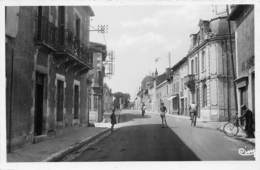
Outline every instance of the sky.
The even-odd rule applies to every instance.
[[[105,78],[105,81],[112,90],[113,93],[119,91],[131,94],[131,99],[134,99],[137,93],[142,80],[145,76],[151,74],[157,68],[159,74],[163,73],[169,65],[169,51],[171,54],[171,67],[187,54],[190,44],[189,34],[197,33],[199,29],[198,24],[200,19],[207,20],[213,18],[215,15],[213,11],[214,7],[213,5],[192,5],[159,5],[115,6],[92,6],[95,15],[91,20],[91,26],[95,27],[98,25],[108,25],[108,32],[104,34],[93,32],[90,33],[90,41],[100,42],[106,44],[108,50],[113,50],[115,54],[115,71],[111,79]],[[158,62],[154,62],[156,58],[158,58]]]

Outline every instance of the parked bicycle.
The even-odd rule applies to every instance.
[[[243,129],[243,127],[240,122],[240,117],[239,119],[238,114],[236,114],[236,116],[229,122],[228,122],[223,126],[223,130],[226,135],[230,137],[233,137],[237,135],[239,131],[240,128]]]

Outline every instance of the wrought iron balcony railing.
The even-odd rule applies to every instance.
[[[36,29],[36,43],[42,45],[43,45],[48,48],[54,51],[56,50],[58,39],[58,35],[57,37],[58,30],[54,23],[49,22],[48,18],[44,16],[40,16],[42,17],[38,17]]]
[[[64,26],[56,27],[55,24],[50,22],[48,18],[48,17],[43,16],[39,17],[39,15],[36,24],[36,44],[41,45],[57,53],[62,53],[66,54],[84,64],[88,66],[88,67],[92,67],[92,60],[87,46],[80,41],[78,37],[74,36],[73,32],[72,31],[68,29],[64,29]]]
[[[59,34],[59,44],[58,51],[67,53],[69,55],[83,62],[88,65],[92,66],[92,63],[91,56],[88,49],[87,45],[83,44],[79,39],[78,37],[74,36],[73,32],[71,30],[67,29],[62,31],[62,29],[59,30],[62,32],[64,32],[64,34]]]

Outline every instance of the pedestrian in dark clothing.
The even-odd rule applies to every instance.
[[[167,109],[164,105],[164,103],[161,103],[160,108],[160,114],[162,122],[162,128],[167,127],[167,123],[165,113],[166,115]]]
[[[115,107],[112,111],[112,113],[110,117],[111,121],[111,131],[112,133],[114,129],[114,125],[116,124],[116,118],[115,111]]]
[[[143,104],[141,108],[142,116],[143,117],[144,117],[145,111],[146,107],[145,109],[145,104]]]
[[[189,109],[191,120],[191,126],[196,126],[197,112],[197,105],[195,104],[190,104]]]
[[[247,133],[247,138],[254,138],[254,128],[253,126],[254,122],[253,115],[252,111],[248,109],[246,105],[242,105],[241,108],[241,115],[240,119],[242,120],[244,119],[246,123],[245,127],[246,135]]]

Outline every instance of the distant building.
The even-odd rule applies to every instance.
[[[152,107],[153,92],[154,92],[153,88],[154,84],[153,85],[154,77],[155,76],[150,75],[145,77],[144,77],[141,83],[141,87],[140,91],[139,96],[141,100],[141,104],[145,104],[146,110],[148,111],[152,111],[153,105]]]
[[[187,56],[189,65],[188,74],[184,80],[186,85],[189,89],[188,103],[196,103],[198,106],[198,118],[204,121],[226,121],[236,111],[235,108],[234,89],[233,82],[234,78],[232,73],[231,54],[229,39],[230,38],[227,17],[220,17],[209,20],[211,21],[203,20],[199,20],[199,30],[196,34],[191,34],[191,46]],[[234,45],[234,38],[232,35],[232,45]]]
[[[172,89],[170,97],[167,99],[171,102],[171,106],[172,114],[183,115],[189,115],[188,110],[188,106],[189,104],[188,99],[189,89],[185,86],[184,82],[184,78],[188,75],[188,59],[189,58],[185,57],[182,59],[171,68],[171,75],[172,79],[171,84]]]
[[[106,112],[110,113],[112,111],[113,107],[113,96],[112,91],[108,86],[107,84],[104,84],[103,88],[103,92],[104,108],[104,112]]]
[[[229,16],[229,20],[234,21],[236,26],[235,31],[235,39],[236,51],[235,55],[236,67],[236,78],[235,82],[236,82],[238,112],[241,114],[240,105],[246,105],[251,110],[255,113],[255,67],[254,69],[255,62],[255,58],[254,60],[255,54],[254,52],[255,48],[254,43],[255,37],[254,30],[255,32],[254,25],[254,5],[235,5],[231,7],[231,12]]]
[[[89,49],[91,56],[93,59],[93,68],[87,75],[89,79],[91,79],[92,84],[91,85],[91,100],[89,116],[89,121],[92,123],[97,122],[101,122],[103,119],[104,110],[104,106],[103,93],[104,95],[103,88],[105,72],[105,68],[103,65],[103,61],[105,61],[107,53],[106,46],[106,45],[98,43],[93,42],[89,42]]]
[[[166,72],[163,73],[157,76],[156,83],[156,100],[157,98],[156,102],[157,112],[161,111],[160,110],[160,104],[163,102],[165,105],[169,113],[171,112],[170,107],[170,102],[168,100],[170,92],[169,94],[169,88],[170,86],[167,80],[167,76]]]

